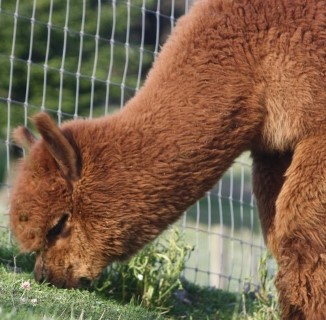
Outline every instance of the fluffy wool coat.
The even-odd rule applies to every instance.
[[[76,287],[83,278],[95,279],[105,266],[115,260],[129,257],[153,239],[214,185],[236,157],[246,150],[251,150],[253,158],[253,182],[263,230],[267,244],[280,265],[276,283],[279,292],[283,319],[326,319],[326,181],[326,109],[326,1],[312,0],[199,0],[185,17],[179,20],[174,31],[162,49],[142,88],[117,115],[93,120],[78,120],[64,123],[59,129],[46,114],[39,114],[33,120],[42,138],[38,140],[25,128],[18,128],[15,133],[16,141],[30,148],[28,157],[22,162],[12,194],[10,219],[12,229],[23,250],[37,252],[35,275],[38,280],[46,279],[57,286]]]

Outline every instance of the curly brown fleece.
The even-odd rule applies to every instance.
[[[173,33],[165,44],[144,85],[134,98],[116,115],[93,120],[78,120],[64,123],[59,129],[47,114],[41,113],[34,118],[35,125],[43,138],[37,141],[25,128],[18,128],[15,133],[16,140],[30,147],[29,155],[21,164],[12,195],[11,210],[11,228],[24,251],[37,251],[35,274],[38,280],[46,279],[57,286],[76,287],[82,278],[95,279],[105,266],[115,260],[129,257],[153,239],[217,182],[236,157],[246,150],[252,151],[254,189],[267,244],[278,262],[279,270],[276,282],[280,295],[283,319],[326,319],[326,134],[326,1],[310,0],[203,0],[197,2],[186,16],[179,20]]]

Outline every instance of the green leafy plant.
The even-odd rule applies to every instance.
[[[242,313],[244,317],[243,319],[254,320],[279,320],[280,318],[278,303],[277,293],[276,289],[274,285],[274,272],[272,272],[270,267],[272,263],[272,259],[269,253],[266,252],[261,258],[259,262],[258,268],[259,286],[254,286],[248,282],[245,286],[244,291],[242,295]]]
[[[276,291],[273,282],[273,273],[270,267],[270,257],[266,255],[262,257],[259,266],[259,286],[254,286],[248,282],[242,294],[229,292],[209,287],[202,287],[184,280],[181,276],[185,262],[189,256],[192,248],[184,243],[182,236],[175,230],[171,230],[140,252],[127,263],[123,264],[117,264],[109,268],[98,283],[96,290],[66,290],[43,284],[39,284],[34,281],[32,272],[34,263],[34,255],[28,254],[20,254],[9,238],[7,232],[0,232],[0,319],[24,320],[31,319],[142,319],[164,319],[175,320],[179,319],[228,320],[279,320]]]
[[[169,303],[175,292],[182,289],[181,275],[186,261],[192,251],[192,247],[184,243],[180,234],[177,230],[171,229],[165,233],[162,237],[147,246],[126,264],[115,264],[108,268],[97,285],[97,290],[108,294],[121,301],[139,303],[149,308],[152,308],[163,313],[168,311],[171,307]]]

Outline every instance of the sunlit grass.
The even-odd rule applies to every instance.
[[[87,290],[70,290],[60,289],[44,284],[40,285],[34,281],[32,272],[35,256],[19,254],[17,249],[10,244],[7,237],[0,239],[0,319],[107,319],[118,320],[129,319],[164,319],[175,320],[179,319],[200,320],[279,320],[275,290],[268,266],[268,257],[262,257],[259,273],[260,282],[259,286],[246,285],[241,293],[232,293],[217,289],[199,286],[186,282],[181,275],[185,262],[191,253],[191,247],[184,243],[182,236],[177,231],[170,231],[161,238],[148,246],[127,263],[114,265],[107,270],[99,281]]]

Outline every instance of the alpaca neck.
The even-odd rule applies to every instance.
[[[230,106],[230,110],[226,109],[218,110],[218,101],[214,101],[213,105],[207,104],[207,99],[191,95],[187,96],[187,84],[179,84],[176,91],[171,95],[172,88],[145,86],[121,113],[120,128],[126,128],[120,145],[124,152],[123,160],[130,173],[129,181],[133,185],[129,188],[131,204],[137,211],[142,213],[143,219],[131,223],[140,223],[143,231],[147,223],[150,237],[154,237],[170,224],[180,217],[185,210],[214,186],[214,185],[236,157],[249,147],[248,143],[252,129],[252,123],[247,124],[248,119],[244,119],[240,109],[236,113]],[[167,89],[169,94],[165,93]]]
[[[229,48],[227,54],[232,55],[231,44],[223,44],[226,40],[210,29],[208,19],[212,19],[212,26],[215,18],[205,15],[200,18],[191,16],[196,14],[193,10],[176,28],[174,33],[162,50],[143,87],[121,112],[114,117],[114,128],[110,128],[113,152],[119,159],[109,167],[108,181],[115,184],[110,193],[111,200],[110,211],[120,214],[125,230],[120,232],[128,239],[122,237],[114,243],[124,243],[127,247],[120,251],[127,255],[131,254],[155,237],[170,224],[179,218],[184,211],[214,185],[236,157],[251,146],[259,131],[263,115],[261,108],[261,95],[254,83],[247,65],[236,66],[235,58],[225,59],[224,47]],[[201,45],[195,43],[193,39],[200,39]],[[207,23],[204,29],[202,22],[204,18]],[[236,57],[240,61],[247,61],[242,57]],[[215,48],[211,43],[218,44]]]

